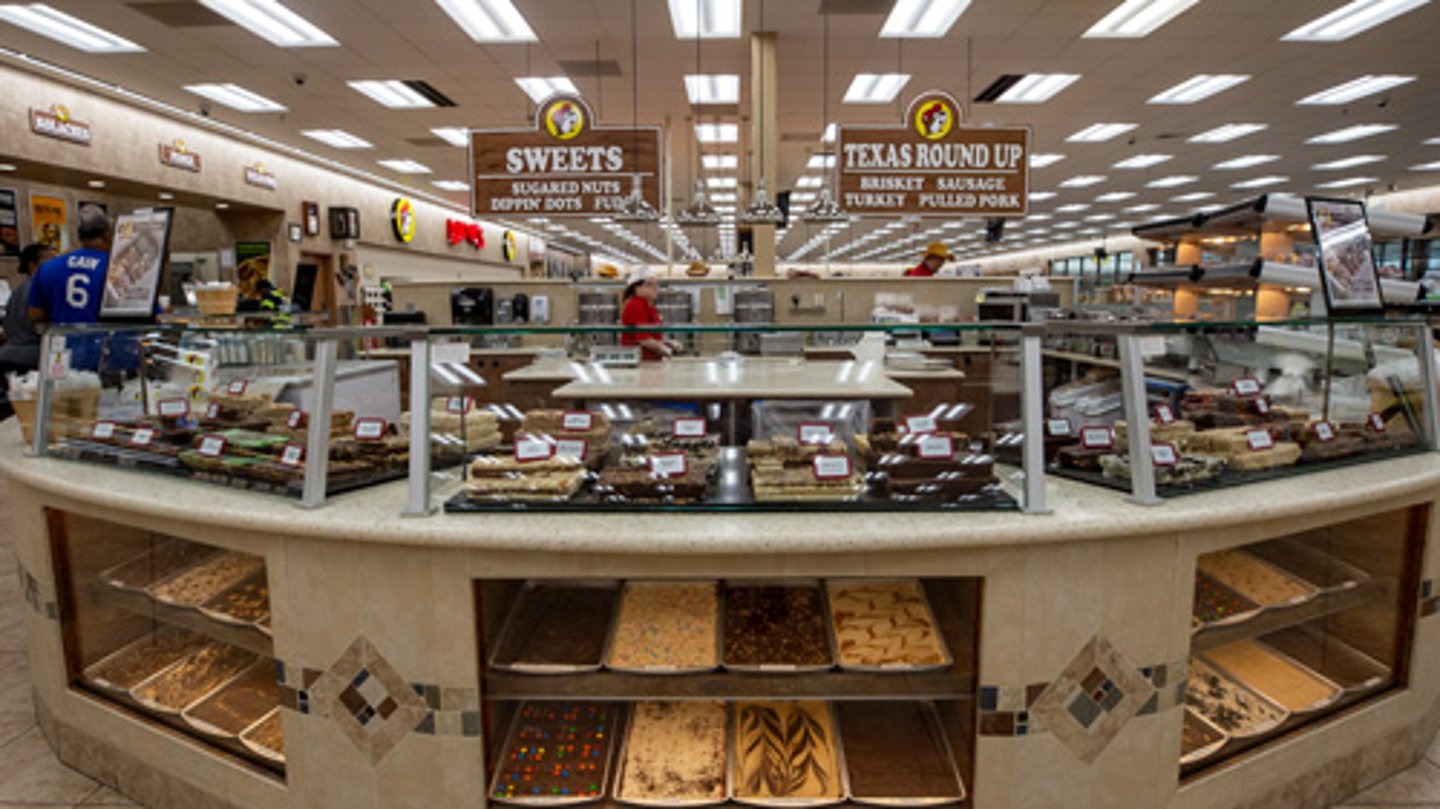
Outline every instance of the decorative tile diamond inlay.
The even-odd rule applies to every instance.
[[[1155,692],[1153,684],[1128,659],[1103,638],[1097,636],[1090,641],[1067,667],[1035,700],[1028,713],[1037,719],[1081,761],[1088,763],[1096,759],[1126,725],[1149,701]]]
[[[356,640],[329,669],[318,677],[308,691],[311,711],[331,719],[359,750],[367,755],[372,765],[379,762],[430,714],[425,702],[394,668],[364,637]]]

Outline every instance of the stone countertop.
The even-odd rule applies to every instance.
[[[1159,507],[1134,506],[1121,493],[1051,477],[1047,489],[1051,515],[1028,515],[1011,512],[950,514],[942,513],[636,513],[436,515],[429,518],[402,518],[407,483],[395,482],[336,497],[324,508],[308,512],[287,499],[100,465],[25,456],[16,421],[0,424],[0,474],[53,496],[84,502],[103,510],[127,511],[188,524],[206,524],[289,536],[419,547],[456,547],[506,552],[632,556],[889,554],[1162,536],[1184,531],[1222,531],[1431,497],[1440,485],[1440,454],[1421,454],[1174,499]]]

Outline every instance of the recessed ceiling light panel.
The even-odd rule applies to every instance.
[[[569,77],[561,76],[549,77],[518,77],[514,79],[516,83],[537,106],[552,96],[561,94],[578,95],[578,89]]]
[[[1083,38],[1144,38],[1196,4],[1200,0],[1123,0],[1119,6],[1086,31]]]
[[[1217,170],[1241,170],[1277,161],[1281,158],[1277,155],[1263,154],[1253,154],[1236,158],[1216,164],[1212,167]]]
[[[910,79],[910,74],[883,74],[859,73],[854,77],[843,99],[845,103],[860,104],[880,104],[893,102]]]
[[[197,84],[184,86],[185,90],[241,112],[254,113],[287,111],[284,105],[234,84]]]
[[[1136,129],[1139,125],[1128,123],[1102,123],[1092,125],[1073,134],[1066,140],[1070,142],[1084,142],[1093,143],[1104,142]]]
[[[1232,74],[1199,74],[1149,99],[1147,103],[1158,105],[1183,105],[1194,104],[1247,81],[1252,77],[1248,75]]]
[[[738,125],[726,123],[702,123],[696,125],[696,139],[702,143],[738,143]]]
[[[372,148],[373,144],[343,130],[335,129],[325,129],[321,130],[301,130],[302,135],[333,147],[341,149],[361,149]]]
[[[379,165],[398,173],[407,174],[427,174],[432,173],[431,168],[412,160],[390,159],[386,160],[377,161]]]
[[[683,77],[690,104],[734,104],[740,101],[740,77],[735,74],[691,74]]]
[[[1283,37],[1284,41],[1307,42],[1333,42],[1342,41],[1382,24],[1398,16],[1428,4],[1431,0],[1354,0],[1340,8],[1292,31]]]
[[[1249,123],[1223,125],[1196,135],[1187,140],[1191,143],[1225,143],[1268,129],[1268,124]]]
[[[1349,142],[1371,137],[1399,129],[1398,125],[1386,124],[1367,124],[1348,127],[1313,137],[1304,142],[1313,145],[1324,145]]]
[[[1327,171],[1342,170],[1375,163],[1382,162],[1388,158],[1378,155],[1358,155],[1352,157],[1340,159],[1324,163],[1312,165],[1311,169],[1319,171]]]
[[[1170,161],[1174,156],[1163,154],[1139,154],[1116,163],[1113,167],[1119,169],[1145,169]]]
[[[144,52],[145,48],[129,40],[42,3],[0,6],[0,19],[11,24],[75,49],[90,53],[125,53]]]
[[[535,42],[538,38],[524,17],[510,0],[435,0],[438,4],[464,32],[476,42],[482,44],[524,42]]]
[[[882,38],[943,38],[970,4],[971,0],[897,0],[879,33]]]
[[[1377,94],[1415,81],[1416,76],[1396,75],[1367,75],[1306,97],[1295,103],[1299,105],[1313,106],[1320,105],[1344,105],[1365,97]]]
[[[742,34],[743,0],[667,0],[675,37],[684,40],[719,38],[739,38]]]
[[[339,44],[333,37],[275,0],[200,0],[202,5],[277,46],[282,47],[333,47]]]

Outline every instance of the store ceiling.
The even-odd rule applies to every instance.
[[[1116,7],[1118,0],[975,0],[944,39],[880,39],[890,0],[831,0],[831,41],[830,120],[859,123],[898,121],[899,104],[845,105],[840,101],[855,73],[905,72],[913,75],[900,100],[934,87],[971,99],[1003,74],[1074,73],[1083,77],[1047,103],[1032,105],[971,104],[970,124],[1024,124],[1034,127],[1034,153],[1063,154],[1065,159],[1032,173],[1032,188],[1056,196],[1032,202],[1032,220],[1011,224],[999,251],[1128,230],[1128,224],[1241,200],[1265,192],[1352,194],[1434,184],[1440,173],[1410,170],[1439,160],[1440,106],[1433,103],[1440,77],[1434,34],[1440,30],[1440,3],[1431,3],[1342,43],[1282,43],[1282,35],[1344,4],[1344,0],[1204,0],[1144,39],[1083,39],[1081,34]],[[436,194],[432,181],[465,179],[465,152],[431,136],[430,128],[523,126],[533,105],[513,81],[515,77],[570,75],[605,123],[662,123],[672,128],[673,205],[686,206],[694,173],[693,120],[681,76],[695,71],[696,43],[676,39],[665,0],[639,0],[639,110],[631,111],[630,4],[624,0],[516,0],[539,42],[478,46],[433,2],[382,0],[285,0],[285,5],[339,41],[338,47],[281,49],[195,4],[52,0],[51,5],[144,46],[145,53],[89,55],[0,22],[0,44],[186,108],[197,109],[201,100],[181,89],[184,84],[230,81],[286,105],[282,114],[242,114],[211,104],[213,117]],[[822,145],[822,21],[820,0],[768,0],[764,24],[779,41],[780,188],[792,189]],[[831,234],[837,260],[903,261],[928,240],[948,239],[966,256],[983,254],[981,222],[864,220]],[[345,86],[356,79],[422,79],[456,102],[454,108],[388,110]],[[1296,106],[1299,99],[1368,74],[1415,75],[1413,82],[1344,106]],[[1250,81],[1191,106],[1148,105],[1147,99],[1201,73],[1251,75]],[[747,39],[704,40],[701,72],[749,74]],[[826,254],[821,228],[795,223],[780,246],[781,259],[818,260]],[[550,234],[562,243],[590,239],[647,257],[602,224],[580,220]],[[1393,131],[1342,145],[1305,145],[1306,139],[1347,126],[1374,123],[1397,125]],[[1224,123],[1267,123],[1263,132],[1223,144],[1193,145],[1186,138]],[[375,144],[373,150],[341,151],[300,136],[301,129],[339,128]],[[1098,122],[1134,123],[1137,129],[1105,143],[1066,143],[1072,133]],[[435,170],[419,178],[391,173],[375,161],[410,158]],[[1144,169],[1118,169],[1113,164],[1138,154],[1172,155],[1165,163]],[[1256,153],[1279,158],[1247,169],[1215,170],[1215,164]],[[1316,164],[1372,154],[1385,159],[1347,169],[1317,170]],[[740,105],[705,115],[703,121],[745,122]],[[642,240],[664,246],[663,230],[654,226],[627,228]],[[759,0],[745,0],[746,30],[759,29]],[[1177,175],[1199,178],[1172,188],[1148,188],[1148,182]],[[1060,183],[1083,174],[1107,178],[1086,188],[1062,187]],[[691,235],[706,256],[719,246],[714,232]],[[1233,184],[1273,176],[1286,179],[1255,189]],[[1323,189],[1321,183],[1373,177],[1352,187]],[[745,200],[746,159],[737,171],[704,173],[738,176]],[[742,145],[707,149],[732,154],[749,143],[742,133]],[[845,252],[838,248],[868,234],[870,240]]]

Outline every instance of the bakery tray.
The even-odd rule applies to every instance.
[[[218,596],[256,573],[265,571],[264,559],[253,554],[249,554],[239,551],[227,550],[216,556],[209,557],[178,571],[174,574],[147,587],[146,592],[159,604],[174,608],[199,610],[200,605]],[[210,592],[205,592],[191,599],[181,600],[165,592],[166,587],[213,563],[222,561],[227,557],[232,559],[235,568],[229,572],[228,576],[218,577]],[[254,569],[245,570],[255,564],[250,560],[258,560],[259,566],[258,571]]]
[[[895,704],[871,702],[842,702],[836,706],[835,713],[841,725],[836,731],[844,750],[843,756],[850,799],[857,804],[885,807],[924,807],[949,805],[963,802],[967,796],[962,777],[957,767],[954,751],[944,731],[934,704],[930,702],[899,703],[919,711],[930,745],[930,752],[942,762],[946,780],[953,790],[945,793],[926,796],[897,797],[892,795],[868,795],[858,792],[855,782],[856,758],[848,748],[848,741],[858,735],[843,727],[847,717],[871,708],[890,713],[898,708]],[[922,743],[922,738],[912,736],[906,740],[910,747],[901,750],[912,753],[914,746]]]
[[[612,788],[612,796],[616,802],[626,805],[662,809],[669,806],[678,809],[721,805],[728,802],[733,794],[732,769],[729,765],[730,754],[733,744],[733,731],[729,717],[729,706],[720,702],[725,736],[722,752],[724,759],[724,796],[716,799],[662,799],[626,798],[621,792],[625,782],[630,742],[634,727],[634,716],[637,705],[630,706],[623,743],[617,755],[616,771]]]
[[[240,734],[240,742],[246,751],[269,765],[283,767],[286,762],[283,751],[276,751],[257,742],[253,738],[258,729],[273,718],[278,721],[280,717],[280,710],[278,706]]]
[[[1187,752],[1184,749],[1183,734],[1180,761],[1181,766],[1192,766],[1204,761],[1219,752],[1229,742],[1229,736],[1222,730],[1201,714],[1187,706],[1184,710],[1183,720],[1186,724],[1194,723],[1202,729],[1216,737],[1213,741]]]
[[[222,609],[224,600],[230,593],[238,591],[258,581],[264,583],[268,581],[268,570],[262,570],[247,577],[202,603],[198,607],[199,611],[208,618],[226,624],[239,627],[253,628],[263,632],[268,631],[261,628],[260,622],[268,618],[270,614],[268,603],[264,612],[253,620],[244,619]]]
[[[605,654],[605,668],[615,672],[646,675],[675,675],[709,673],[719,669],[723,658],[724,621],[723,594],[719,582],[708,580],[646,580],[626,582],[621,596],[617,602],[610,635]],[[714,664],[707,666],[628,666],[615,664],[612,660],[613,648],[620,625],[625,594],[634,589],[649,587],[682,586],[693,586],[710,584],[715,590],[715,613]]]
[[[1343,689],[1329,680],[1294,661],[1258,640],[1242,640],[1236,644],[1253,644],[1257,653],[1270,656],[1271,664],[1290,668],[1301,677],[1309,678],[1318,686],[1329,693],[1304,706],[1287,706],[1273,689],[1268,690],[1254,681],[1254,677],[1247,677],[1238,669],[1221,663],[1216,656],[1217,652],[1223,652],[1227,647],[1209,650],[1204,656],[1207,664],[1234,680],[1244,684],[1250,689],[1286,711],[1293,717],[1308,717],[1327,710],[1341,698]]]
[[[623,730],[619,726],[624,703],[580,703],[530,702],[521,702],[516,711],[494,770],[496,783],[490,785],[488,792],[489,800],[496,803],[525,806],[571,806],[602,801],[609,792],[610,776],[615,750],[614,741]],[[517,738],[527,706],[535,704],[545,705],[586,704],[607,707],[612,712],[610,729],[607,735],[596,795],[557,796],[551,795],[529,797],[525,796],[509,797],[497,794],[502,774],[513,749],[521,741]]]
[[[1241,587],[1226,581],[1217,574],[1202,569],[1200,563],[1204,557],[1197,561],[1197,573],[1201,572],[1261,606],[1261,612],[1285,610],[1310,602],[1320,595],[1319,588],[1251,554],[1245,548],[1237,548],[1226,551],[1246,559],[1251,563],[1266,571],[1288,580],[1296,586],[1302,593],[1285,601],[1268,605],[1253,593],[1247,592]]]
[[[163,626],[125,645],[89,666],[82,673],[82,678],[86,683],[108,695],[133,705],[139,705],[131,698],[131,690],[162,671],[188,657],[208,642],[201,634],[179,627]],[[151,645],[156,635],[161,632],[182,633],[193,642],[188,646],[162,659],[158,667],[128,685],[112,682],[101,675],[106,666],[139,648]]]
[[[1248,733],[1225,731],[1231,741],[1246,741],[1263,738],[1272,734],[1282,727],[1289,719],[1289,712],[1265,696],[1232,677],[1222,669],[1206,661],[1204,665],[1212,668],[1221,679],[1226,681],[1229,686],[1247,695],[1252,699],[1273,708],[1278,718],[1269,723],[1259,725]],[[1189,677],[1192,685],[1196,677],[1194,661],[1192,657]],[[1218,726],[1214,720],[1192,705],[1191,707],[1200,715]]]
[[[719,593],[721,618],[719,630],[720,640],[720,664],[724,670],[734,672],[774,674],[802,674],[829,671],[835,667],[836,653],[828,627],[830,622],[828,604],[825,591],[818,579],[802,579],[732,579],[724,581]],[[727,660],[727,632],[730,625],[728,594],[732,588],[772,588],[813,590],[815,595],[822,627],[822,638],[829,654],[828,662],[806,665],[782,663],[768,664],[752,664],[732,663]]]
[[[877,673],[911,673],[946,670],[953,666],[954,658],[946,642],[924,586],[918,579],[907,579],[901,578],[883,579],[828,579],[825,584],[825,599],[827,610],[826,623],[836,664],[842,671]],[[876,585],[913,585],[918,591],[941,654],[941,661],[934,664],[909,664],[903,663],[872,665],[845,662],[839,638],[832,598],[834,588],[849,586],[871,586]]]
[[[233,681],[244,674],[255,661],[241,666],[234,672],[209,689],[191,696],[188,702],[179,708],[174,708],[154,702],[141,696],[147,685],[163,677],[169,672],[187,663],[198,654],[206,651],[203,649],[168,666],[140,683],[131,690],[130,699],[147,712],[173,720],[178,726],[181,717],[186,710],[228,686]],[[259,657],[250,653],[255,659]]]
[[[1341,687],[1347,699],[1378,690],[1393,681],[1393,673],[1390,668],[1369,655],[1333,637],[1307,626],[1286,628],[1265,636],[1261,639],[1273,649]]]
[[[1239,603],[1247,607],[1246,609],[1213,621],[1201,621],[1195,620],[1192,603],[1192,633],[1198,633],[1207,630],[1242,623],[1262,613],[1262,608],[1252,600],[1210,576],[1197,570],[1195,577],[1195,585],[1197,593],[1202,583],[1228,596],[1232,597]]]
[[[597,580],[547,580],[546,582],[527,581],[510,610],[500,636],[488,664],[493,669],[530,674],[568,674],[598,671],[605,660],[619,600],[620,587],[618,582]],[[522,636],[535,630],[536,626],[520,627],[523,611],[540,590],[553,588],[611,590],[605,626],[599,631],[602,637],[599,650],[593,662],[579,663],[549,663],[514,659],[522,649],[517,647]]]
[[[201,545],[176,538],[165,538],[154,542],[151,548],[103,571],[99,575],[99,579],[109,586],[125,591],[148,595],[148,588],[178,572],[200,563],[221,552],[220,549]],[[144,560],[151,560],[152,565],[158,551],[168,553],[182,550],[194,554],[194,558],[188,560],[179,566],[161,571],[143,583],[129,580],[123,575],[129,566],[140,563]]]
[[[1247,551],[1267,562],[1316,587],[1322,595],[1354,588],[1370,579],[1370,575],[1357,567],[1312,547],[1305,542],[1289,539],[1278,539],[1245,547]]]
[[[781,809],[804,809],[808,807],[834,806],[845,803],[849,797],[848,770],[840,727],[833,705],[827,702],[821,702],[830,719],[839,791],[839,796],[822,798],[784,798],[746,797],[741,795],[740,774],[741,758],[736,749],[740,745],[741,735],[738,726],[740,701],[729,705],[732,726],[729,762],[732,801],[737,804],[761,807],[777,807]]]
[[[267,660],[262,660],[246,669],[229,682],[213,691],[203,699],[192,703],[181,713],[181,717],[188,726],[200,734],[210,739],[239,745],[239,738],[245,730],[253,726],[272,711],[278,709],[278,692],[276,703],[260,711],[258,715],[250,717],[241,726],[231,729],[221,727],[194,715],[212,702],[224,698],[231,689],[246,684],[255,679],[268,680],[272,685],[275,680],[275,662]]]

